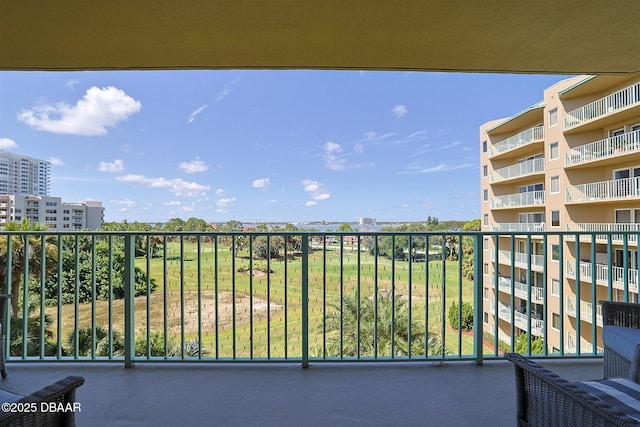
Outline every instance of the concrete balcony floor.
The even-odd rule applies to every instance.
[[[127,370],[121,364],[71,363],[8,363],[8,378],[2,381],[2,387],[21,394],[28,394],[68,375],[79,375],[85,377],[86,383],[77,390],[77,400],[81,405],[81,413],[76,414],[77,426],[380,426],[515,426],[515,391],[513,366],[507,361],[488,361],[482,366],[465,361],[440,363],[313,363],[309,369],[302,369],[299,364],[245,364],[241,365],[185,364],[139,364]],[[602,359],[584,360],[543,360],[539,363],[571,381],[601,378],[603,369]]]

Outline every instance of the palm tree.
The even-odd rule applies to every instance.
[[[21,223],[9,222],[5,225],[5,231],[38,232],[34,234],[4,234],[0,236],[0,265],[7,267],[0,269],[0,284],[7,284],[9,271],[11,272],[11,280],[10,287],[12,296],[11,303],[11,314],[14,319],[17,315],[18,311],[20,285],[23,281],[23,277],[25,270],[34,277],[38,277],[42,267],[43,250],[45,262],[45,271],[47,275],[54,270],[57,264],[57,246],[53,235],[38,234],[49,229],[46,225],[30,222],[26,217]],[[8,251],[9,239],[11,243],[11,265],[8,264]]]
[[[383,356],[409,356],[409,348],[412,355],[425,355],[425,342],[429,354],[438,354],[442,353],[442,347],[438,338],[429,333],[425,333],[424,324],[413,319],[409,320],[408,301],[398,294],[394,297],[385,293],[379,293],[377,298],[372,297],[361,299],[357,293],[353,296],[347,295],[343,296],[342,315],[339,306],[331,306],[336,310],[327,316],[326,322],[328,342],[326,351],[328,356],[371,356],[375,354]]]

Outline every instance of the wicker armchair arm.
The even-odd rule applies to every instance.
[[[55,403],[57,407],[61,405],[64,409],[75,402],[75,393],[77,388],[84,384],[84,378],[76,376],[69,376],[20,399],[15,403],[36,403],[36,412],[14,412],[0,413],[0,426],[66,426],[71,427],[75,425],[74,411],[54,411],[46,410],[42,411],[43,407],[42,403]]]
[[[594,425],[628,426],[637,425],[636,422],[622,413],[554,373],[538,365],[531,360],[517,353],[506,353],[505,358],[514,364],[516,381],[517,415],[518,425],[525,426],[543,425],[560,427]]]
[[[629,327],[636,328],[640,328],[640,304],[634,303],[607,301],[600,301],[602,308],[603,325],[609,325]]]

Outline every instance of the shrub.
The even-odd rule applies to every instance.
[[[461,327],[462,331],[471,331],[473,328],[473,324],[474,310],[472,304],[468,302],[463,302],[462,306]],[[449,310],[448,317],[450,325],[454,329],[459,329],[458,324],[459,319],[458,310],[458,306],[456,302],[453,302]]]

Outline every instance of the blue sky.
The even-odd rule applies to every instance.
[[[428,215],[444,219],[468,220],[480,217],[479,172],[479,126],[489,120],[510,116],[542,100],[544,89],[569,76],[513,75],[403,72],[226,70],[220,71],[7,72],[0,73],[0,149],[51,161],[51,194],[69,202],[97,199],[105,205],[105,221],[164,221],[176,217],[198,217],[212,222],[241,221],[356,221],[361,217],[374,217],[381,221],[424,221]]]

